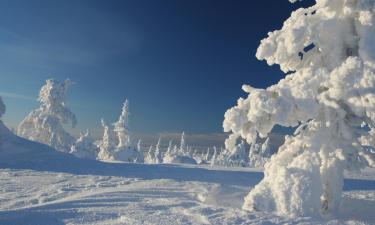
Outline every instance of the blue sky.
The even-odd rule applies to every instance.
[[[266,87],[276,82],[284,76],[276,66],[270,67],[264,62],[256,60],[255,53],[260,41],[270,31],[280,28],[293,9],[312,4],[311,0],[291,4],[286,0],[266,0],[262,1],[234,0],[135,0],[131,1],[59,0],[32,1],[0,0],[0,94],[7,106],[7,112],[3,120],[10,126],[16,126],[30,111],[38,106],[36,100],[39,89],[47,78],[53,78],[61,80],[68,78],[75,82],[68,93],[68,105],[78,118],[78,129],[94,129],[100,127],[100,118],[105,118],[108,122],[116,120],[120,112],[122,103],[126,97],[130,100],[131,118],[131,127],[136,133],[179,132],[183,130],[189,133],[212,133],[221,132],[223,116],[226,109],[234,105],[239,97],[244,95],[241,90],[241,85],[246,83],[256,87]]]

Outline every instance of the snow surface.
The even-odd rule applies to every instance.
[[[24,224],[31,225],[94,224],[247,224],[278,224],[282,223],[299,224],[372,224],[375,219],[375,170],[367,169],[360,176],[353,174],[347,174],[344,184],[343,200],[338,218],[334,218],[329,221],[319,220],[307,217],[300,217],[291,219],[263,212],[248,212],[241,209],[244,197],[252,187],[263,178],[263,174],[260,170],[245,168],[232,168],[222,169],[198,166],[154,164],[116,163],[109,163],[92,160],[76,158],[72,155],[57,151],[45,145],[37,143],[15,136],[0,121],[0,135],[3,141],[0,147],[0,225],[10,225]]]

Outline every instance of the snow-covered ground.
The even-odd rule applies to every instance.
[[[0,225],[11,225],[100,224],[226,224],[278,224],[282,223],[299,224],[370,224],[375,222],[375,171],[371,169],[366,170],[362,175],[347,174],[344,187],[344,196],[340,213],[337,218],[326,221],[309,218],[299,218],[295,219],[279,217],[272,214],[259,212],[252,213],[241,210],[243,199],[252,187],[262,179],[263,173],[259,170],[243,168],[239,169],[233,168],[227,169],[198,166],[156,164],[152,165],[119,163],[108,163],[91,160],[78,159],[71,155],[56,151],[47,146],[20,138],[10,133],[4,125],[0,124],[1,143],[0,148]]]
[[[289,219],[263,213],[249,213],[241,210],[243,199],[253,185],[260,181],[263,173],[252,170],[222,170],[171,165],[113,164],[102,166],[99,170],[74,172],[74,168],[67,169],[70,171],[56,171],[6,168],[0,169],[0,223],[5,225],[12,224],[48,225],[61,224],[277,224],[287,222],[294,224],[300,223],[311,224],[321,224],[327,222],[307,218]],[[368,170],[365,177],[350,179],[345,180],[344,196],[340,220],[331,220],[329,224],[341,224],[354,222],[354,224],[364,222],[370,224],[375,221],[375,171]]]

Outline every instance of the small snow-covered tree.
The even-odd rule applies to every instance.
[[[175,145],[172,151],[168,150],[164,156],[162,161],[165,163],[182,163],[193,164],[197,164],[196,160],[192,158],[191,153],[189,153],[191,149],[186,146],[185,139],[184,135],[185,137],[184,131],[181,135],[180,147],[179,148]],[[170,143],[170,148],[171,146],[171,141]]]
[[[185,137],[185,133],[183,132],[182,131],[180,143],[180,147],[179,150],[180,154],[185,154],[186,148]]]
[[[154,163],[155,150],[154,149],[152,145],[150,145],[150,146],[145,157],[145,163],[149,163],[150,164]]]
[[[234,167],[245,167],[247,164],[247,158],[248,158],[246,150],[246,144],[242,140],[239,144],[235,145],[235,147],[229,150],[230,149],[225,149],[219,154],[221,155],[217,155],[217,150],[215,146],[214,148],[214,152],[216,152],[215,158],[213,157],[212,156],[211,163],[211,164],[219,166]]]
[[[95,145],[94,146],[94,141],[88,129],[85,133],[81,133],[80,136],[72,147],[70,153],[80,158],[95,159],[96,159],[100,149]]]
[[[217,149],[214,145],[213,150],[214,151],[212,156],[210,160],[210,162],[211,166],[218,165],[216,164],[218,155],[217,150]]]
[[[63,82],[56,81],[58,80],[49,79],[40,91],[38,100],[41,104],[39,108],[33,111],[19,124],[17,132],[18,135],[34,141],[37,141],[51,146],[60,151],[69,152],[75,140],[71,135],[64,130],[63,125],[71,123],[73,128],[77,123],[75,115],[66,107],[66,93],[72,82],[68,79]]]
[[[100,151],[97,158],[100,160],[112,160],[114,156],[115,145],[115,141],[113,132],[105,122],[104,119],[101,119],[101,124],[104,129],[103,137],[99,144]]]
[[[117,146],[122,148],[123,147],[127,147],[131,145],[130,140],[129,121],[129,101],[126,99],[123,105],[121,114],[118,120],[118,121],[113,124],[114,128],[114,130],[113,130],[117,137]]]
[[[170,140],[168,145],[167,150],[164,155],[165,156],[166,155],[170,155],[172,153],[173,149],[172,143],[173,144],[172,140]]]
[[[250,145],[249,154],[249,166],[258,168],[260,167],[264,167],[265,163],[269,161],[271,156],[270,144],[269,137],[267,137],[265,141],[263,143],[256,141]],[[259,137],[258,139],[255,140],[259,140]]]
[[[129,127],[129,102],[130,101],[126,100],[123,105],[121,114],[117,122],[113,123],[113,130],[102,121],[102,125],[104,128],[104,133],[103,138],[101,142],[100,148],[101,150],[98,156],[99,159],[104,160],[111,160],[127,162],[131,162],[144,163],[144,155],[142,151],[140,151],[138,147],[133,145],[131,138]]]
[[[359,139],[369,133],[359,125],[364,123],[372,133],[375,128],[375,27],[375,0],[316,0],[316,4],[311,7],[297,9],[284,23],[282,29],[269,33],[267,38],[262,40],[256,54],[257,59],[265,59],[269,65],[278,64],[283,72],[290,73],[283,79],[266,89],[256,89],[244,84],[243,90],[248,93],[248,98],[239,98],[237,105],[226,112],[223,126],[225,131],[232,133],[225,143],[228,150],[234,147],[237,138],[242,137],[250,144],[254,143],[258,134],[262,138],[266,138],[275,125],[299,127],[295,135],[286,137],[285,142],[266,165],[263,180],[251,190],[244,203],[243,208],[251,211],[255,210],[274,211],[281,215],[294,216],[329,216],[335,214],[340,204],[343,182],[343,169],[354,169],[366,164],[365,150]]]
[[[211,157],[211,154],[210,149],[208,146],[206,154],[204,158],[204,159],[206,162],[210,161]]]
[[[161,141],[161,137],[159,137],[157,144],[155,148],[153,159],[153,162],[156,163],[161,163],[162,161],[162,153],[160,147]]]

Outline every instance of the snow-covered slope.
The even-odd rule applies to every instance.
[[[79,159],[71,155],[56,151],[48,146],[23,139],[12,134],[4,125],[0,122],[0,135],[2,143],[0,149],[0,225],[49,225],[72,224],[196,224],[272,224],[289,223],[296,224],[300,223],[309,224],[359,224],[364,223],[371,224],[375,219],[373,211],[375,207],[375,170],[368,169],[361,177],[348,173],[344,189],[344,200],[338,218],[325,221],[308,218],[289,219],[261,212],[246,212],[241,209],[244,197],[253,186],[261,180],[263,176],[262,172],[250,169],[239,169],[233,168],[224,170],[210,167],[153,164],[153,165],[140,164],[110,163]]]

